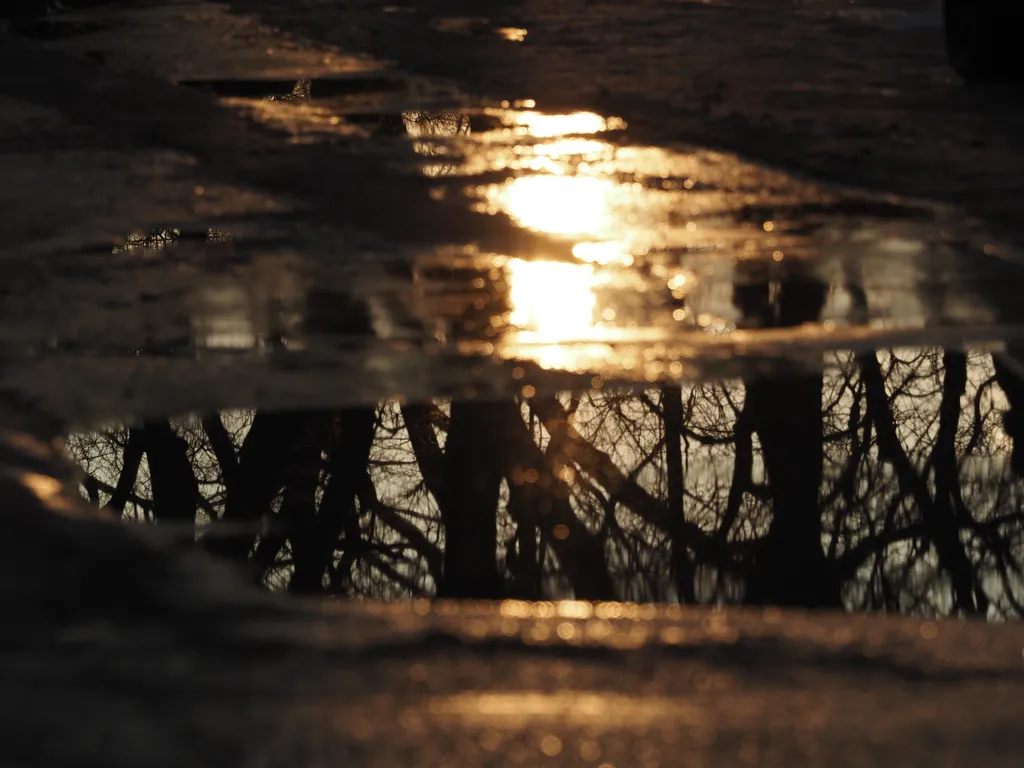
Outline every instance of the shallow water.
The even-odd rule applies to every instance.
[[[385,599],[435,595],[483,598],[570,598],[715,604],[763,602],[899,612],[932,617],[964,611],[994,618],[1017,617],[1021,600],[1018,453],[1015,447],[1017,413],[999,382],[1012,375],[989,353],[907,348],[877,353],[831,355],[825,371],[631,390],[613,387],[544,395],[532,394],[481,403],[446,399],[417,403],[392,399],[366,407],[284,413],[257,408],[138,423],[71,435],[67,452],[86,472],[82,495],[134,522],[155,522],[251,566],[252,578],[275,589]],[[309,535],[338,539],[334,552],[309,550]]]
[[[114,96],[129,70],[180,85],[165,91],[152,84],[153,116],[123,125],[101,92],[70,111],[84,146],[60,149],[70,126],[53,109],[11,102],[12,168],[24,178],[11,249],[38,255],[6,262],[1,387],[71,433],[68,450],[86,471],[86,497],[127,516],[194,527],[209,544],[258,557],[254,578],[277,587],[377,597],[429,594],[786,603],[943,614],[1016,615],[1020,590],[1015,513],[1021,317],[1017,251],[1012,239],[950,207],[823,184],[698,145],[653,146],[632,139],[628,115],[546,110],[528,96],[493,102],[363,56],[310,45],[215,4],[176,3],[128,10],[114,6],[28,28],[49,50],[101,61]],[[293,548],[304,524],[282,506],[295,485],[316,533],[333,539],[297,587]],[[71,186],[33,183],[46,147],[47,169],[78,168]],[[319,509],[335,475],[348,479],[329,524]],[[86,152],[116,125],[129,133],[119,148]],[[35,223],[42,194],[61,212],[53,228]],[[31,118],[43,127],[40,147],[24,143]],[[147,128],[165,144],[158,153],[138,139]],[[170,33],[191,55],[155,43]],[[252,478],[231,486],[237,466]],[[485,510],[482,530],[468,509]],[[450,531],[468,525],[464,543]]]
[[[3,489],[0,762],[22,765],[774,765],[1018,765],[1020,738],[1021,614],[1021,416],[1024,394],[1020,250],[1013,235],[949,205],[813,181],[692,141],[654,141],[626,108],[545,103],[539,94],[566,72],[483,66],[460,81],[493,79],[479,92],[278,29],[220,4],[166,1],[107,6],[23,26],[0,47],[0,255],[0,485]],[[451,45],[421,44],[431,59],[467,55],[471,41],[530,57],[553,39],[551,12],[523,3],[520,18],[472,18],[447,4],[426,26]],[[783,35],[792,20],[756,0],[725,4],[677,3],[651,10],[650,50],[678,43],[663,22],[741,9]],[[817,1],[792,16],[916,30],[924,3],[877,12]],[[402,31],[432,9],[349,5],[352,16]],[[569,40],[626,46],[619,19],[606,31],[584,14]],[[319,4],[266,2],[265,14],[307,24]],[[607,3],[608,14],[629,17],[637,8]],[[851,617],[804,607],[890,614]]]

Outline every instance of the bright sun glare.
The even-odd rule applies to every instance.
[[[558,115],[529,111],[519,112],[500,112],[503,122],[520,130],[525,134],[539,138],[543,138],[581,134],[592,134],[623,127],[622,121],[615,118],[608,120],[594,113],[586,112]]]
[[[508,264],[511,309],[510,322],[521,330],[520,342],[557,343],[583,339],[593,335],[596,303],[593,267],[587,264],[513,259]]]
[[[614,184],[608,180],[582,176],[535,175],[519,177],[494,191],[493,197],[521,226],[554,235],[571,236],[598,236],[609,224],[610,195],[614,190]]]

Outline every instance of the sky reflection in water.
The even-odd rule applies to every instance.
[[[407,319],[415,316],[427,334],[461,352],[493,354],[502,359],[531,361],[549,369],[649,381],[698,372],[701,359],[720,360],[736,355],[801,356],[805,350],[937,340],[954,325],[967,337],[981,340],[1007,312],[1007,305],[989,306],[958,274],[966,269],[955,237],[933,210],[904,208],[899,202],[827,189],[707,148],[677,150],[633,144],[623,119],[589,112],[547,114],[528,99],[498,106],[445,111],[411,110],[380,118],[394,149],[389,161],[438,182],[430,196],[488,214],[507,216],[517,226],[551,239],[492,253],[473,253],[476,314],[470,319],[451,311],[467,288],[449,276],[426,286],[434,303],[411,299],[408,308],[395,305],[425,289],[391,284],[378,327],[413,339]],[[316,98],[316,89],[299,84],[290,96],[263,103],[256,113],[273,122],[266,104],[286,113],[277,123],[301,136],[293,123],[309,112],[314,126],[333,125],[346,141],[376,136],[372,121],[349,119],[342,102]],[[413,257],[420,272],[433,270],[451,257],[439,252]]]
[[[722,603],[761,602],[899,612],[928,616],[968,613],[995,618],[1019,617],[1024,609],[1024,528],[1020,414],[1024,391],[982,350],[961,355],[936,349],[902,349],[867,355],[835,354],[828,370],[773,378],[626,391],[605,387],[550,396],[532,392],[494,402],[381,402],[371,406],[288,413],[240,410],[142,422],[71,435],[67,449],[86,473],[83,496],[130,519],[184,527],[212,551],[247,564],[272,588],[387,599],[422,595]],[[314,514],[339,555],[325,560],[304,539],[303,515]],[[566,619],[589,619],[589,604],[563,603],[544,630],[556,634]],[[486,485],[463,482],[468,477],[493,479]],[[174,488],[193,488],[197,496],[174,493]]]

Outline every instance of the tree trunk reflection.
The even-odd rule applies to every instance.
[[[623,599],[704,603],[737,602],[1001,617],[1018,616],[1024,597],[1024,486],[1012,469],[1019,464],[1015,416],[1021,396],[1002,363],[987,354],[923,350],[832,355],[823,367],[796,367],[734,382],[665,386],[649,391],[591,392],[488,402],[379,403],[376,407],[305,413],[229,412],[71,436],[68,447],[87,471],[82,493],[131,519],[192,526],[200,547],[250,569],[254,580],[273,589],[388,599],[409,596]],[[794,269],[781,276],[749,275],[734,297],[746,323],[791,325],[817,318],[825,296],[821,282]]]

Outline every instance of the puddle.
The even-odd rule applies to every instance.
[[[1020,415],[1024,387],[1009,369],[1020,362],[982,350],[954,354],[935,348],[902,348],[862,354],[828,354],[824,371],[642,389],[602,388],[542,395],[525,385],[522,395],[487,402],[386,400],[365,407],[318,411],[232,410],[178,418],[149,420],[70,435],[66,451],[84,471],[83,497],[134,522],[163,524],[217,553],[246,565],[257,579],[273,588],[381,599],[426,595],[724,603],[769,602],[942,616],[963,611],[1000,619],[1019,615],[1024,517],[1014,511],[1023,492]]]
[[[12,241],[47,258],[7,260],[0,316],[0,391],[66,425],[131,424],[71,435],[68,450],[87,472],[84,498],[138,520],[176,523],[180,536],[252,567],[255,578],[276,588],[381,598],[415,595],[560,597],[693,602],[773,602],[936,615],[1014,616],[1019,602],[1018,440],[1024,322],[1016,250],[996,234],[942,206],[819,184],[703,146],[649,146],[633,139],[627,115],[547,110],[525,91],[491,102],[361,57],[302,44],[214,4],[96,15],[111,27],[46,45],[102,55],[111,72],[139,70],[179,85],[165,94],[211,108],[190,124],[191,151],[108,162],[120,175],[85,167],[76,183],[111,192],[90,198],[63,182],[60,240],[35,218]],[[142,55],[156,35],[178,28],[190,42],[181,51]],[[46,169],[73,180],[76,156],[47,157]],[[138,39],[118,42],[115,21],[138,23]],[[205,121],[216,127],[217,152],[202,150]],[[25,180],[41,162],[25,154]]]
[[[940,763],[957,750],[977,759],[977,734],[1015,734],[1021,652],[1022,558],[1024,357],[1020,251],[1000,234],[945,207],[820,184],[701,146],[644,144],[629,111],[557,111],[527,79],[486,99],[358,55],[311,45],[212,4],[159,3],[160,7],[97,10],[97,27],[47,39],[0,107],[4,280],[0,290],[0,479],[5,499],[8,687],[9,763],[66,763],[69,746],[84,763],[110,764],[109,729],[141,734],[114,764],[205,763],[240,746],[265,764],[299,765],[315,754],[346,764],[532,764],[547,759],[615,766],[678,762],[783,765],[818,763],[827,750],[878,765],[910,747]],[[475,39],[500,50],[533,57],[553,34],[530,18],[525,42],[485,25]],[[215,557],[273,592],[346,598],[305,604],[234,590],[215,568]],[[768,604],[885,613],[886,618],[733,606]],[[193,699],[153,725],[151,701]],[[935,744],[936,711],[951,735]]]
[[[368,58],[303,42],[214,3],[156,2],[95,9],[93,27],[41,32],[44,43],[11,42],[27,64],[6,73],[0,113],[4,278],[0,291],[0,483],[4,496],[5,631],[0,709],[3,764],[214,765],[230,752],[249,764],[450,765],[865,764],[990,762],[1019,750],[1021,628],[1024,583],[1024,345],[1019,250],[1000,234],[945,207],[815,183],[705,147],[641,143],[628,112],[559,111],[540,99],[550,41],[597,53],[628,38],[653,58],[680,47],[684,8],[646,35],[634,9],[589,3],[572,29],[561,30],[566,9],[529,11],[523,29],[453,23],[445,40],[519,54],[533,67],[511,91],[486,99]],[[296,19],[307,13],[358,32],[375,8],[312,0],[259,6]],[[718,18],[684,31],[705,72]],[[217,559],[273,593],[352,599],[281,600],[227,579]],[[388,6],[388,25],[421,29],[419,8]],[[731,3],[735,10],[769,29],[763,3]],[[805,607],[889,614],[867,618]]]
[[[1016,274],[1016,267],[997,258],[1000,248],[966,222],[952,220],[941,208],[820,186],[717,152],[697,148],[687,152],[630,144],[624,119],[587,112],[553,114],[537,109],[531,99],[492,107],[374,113],[350,112],[342,99],[319,98],[301,83],[292,88],[300,103],[316,104],[316,120],[364,145],[361,152],[379,152],[387,167],[435,180],[430,197],[486,215],[507,217],[514,225],[551,239],[546,253],[542,242],[525,251],[481,252],[474,247],[411,258],[414,276],[445,265],[472,272],[472,303],[480,316],[461,320],[430,304],[412,298],[408,313],[446,342],[458,337],[461,350],[536,362],[546,368],[652,381],[700,369],[700,358],[762,352],[798,356],[803,346],[819,349],[969,337],[979,339],[998,324],[994,339],[1018,333],[1019,315],[1013,302],[990,284]],[[249,111],[279,126],[286,122],[250,101]],[[803,294],[801,307],[781,305],[781,294]],[[302,123],[306,107],[288,107],[295,122]],[[427,293],[447,290],[425,282]]]
[[[1020,273],[999,241],[937,207],[816,185],[722,153],[696,148],[686,152],[632,144],[624,118],[587,112],[546,113],[528,99],[489,107],[368,112],[331,88],[336,81],[272,79],[229,84],[224,102],[318,145],[322,132],[364,158],[379,158],[379,175],[397,191],[416,178],[429,182],[416,206],[440,205],[437,216],[456,211],[537,235],[523,244],[501,235],[490,244],[397,245],[386,224],[350,220],[340,203],[333,224],[309,226],[300,211],[248,217],[240,228],[188,229],[190,238],[139,232],[110,257],[67,257],[79,279],[69,284],[53,258],[49,275],[35,265],[10,267],[8,283],[26,286],[6,307],[19,321],[1,336],[28,364],[6,378],[10,386],[32,386],[33,397],[70,420],[88,421],[108,413],[156,413],[189,410],[226,401],[293,407],[302,402],[366,403],[397,395],[414,399],[516,394],[526,385],[550,392],[557,382],[671,383],[783,370],[791,366],[820,369],[824,352],[904,345],[1000,344],[1018,337],[1024,324],[1013,290]],[[178,386],[169,388],[158,362],[164,354],[178,362]],[[196,185],[193,199],[207,202],[213,190]],[[524,365],[536,382],[509,378]],[[67,387],[87,377],[92,395]],[[118,384],[129,369],[133,385]],[[396,222],[411,211],[395,208]]]

